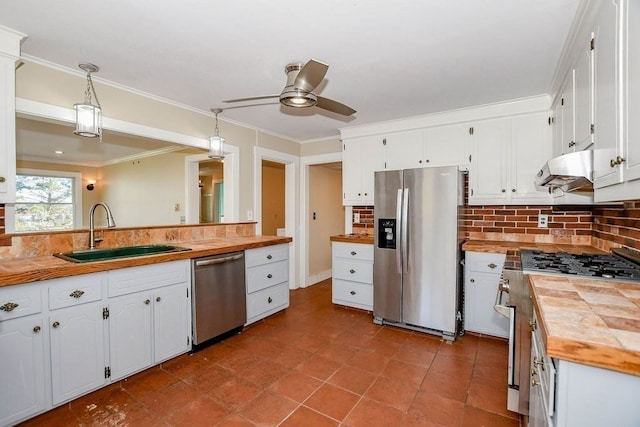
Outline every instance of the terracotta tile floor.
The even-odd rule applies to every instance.
[[[133,426],[339,426],[520,426],[518,415],[506,410],[507,343],[502,340],[468,334],[449,345],[435,336],[374,324],[370,313],[331,305],[331,284],[329,280],[312,287],[291,291],[291,304],[288,309],[253,325],[241,333],[191,355],[184,355],[80,398],[28,421],[23,425],[50,426],[128,425]]]

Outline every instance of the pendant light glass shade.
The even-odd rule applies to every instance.
[[[83,103],[74,104],[76,127],[73,133],[81,136],[94,138],[99,137],[102,142],[102,111],[91,77],[91,73],[99,71],[99,69],[96,65],[88,63],[82,63],[78,66],[87,73],[87,86],[85,92],[85,98]],[[92,98],[95,98],[97,106],[92,104]]]
[[[90,103],[85,102],[85,103],[74,104],[76,125],[74,133],[81,136],[88,137],[100,137],[102,133],[101,124],[102,111],[100,107],[95,106]]]
[[[208,137],[209,145],[209,150],[208,157],[214,159],[224,159],[224,147],[225,139],[219,135],[218,120],[218,114],[224,110],[221,109],[210,109],[215,115],[215,135]]]

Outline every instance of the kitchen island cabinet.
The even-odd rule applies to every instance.
[[[372,311],[373,309],[373,244],[337,242],[333,241],[332,246],[332,303]]]
[[[46,389],[50,383],[47,379],[48,352],[45,355],[46,325],[42,312],[42,288],[37,285],[27,285],[17,288],[0,289],[0,368],[0,425],[10,425],[48,408]]]

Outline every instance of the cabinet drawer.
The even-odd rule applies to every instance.
[[[347,281],[346,280],[334,279],[332,286],[332,302],[339,304],[343,304],[371,310],[373,306],[373,285],[369,284]]]
[[[361,260],[373,261],[373,245],[369,244],[355,244],[339,242],[333,242],[333,256],[337,257]]]
[[[289,298],[289,290],[288,283],[281,283],[281,284],[264,289],[261,290],[247,296],[247,318],[249,321],[256,320],[255,318],[277,309],[288,306]]]
[[[272,263],[249,268],[246,271],[246,280],[247,292],[250,293],[284,282],[288,282],[288,260],[281,261]]]
[[[101,300],[103,296],[103,284],[106,280],[107,275],[103,273],[90,274],[70,277],[62,279],[55,279],[48,282],[49,308],[55,309]]]
[[[42,294],[40,284],[31,284],[27,285],[21,285],[9,286],[0,288],[0,321],[12,319],[40,312],[42,311]]]
[[[366,283],[370,284],[373,283],[373,264],[369,261],[362,261],[339,258],[334,258],[333,263],[333,277],[336,278],[346,280]]]
[[[108,274],[108,295],[111,297],[132,293],[189,281],[190,260],[177,261],[109,271]]]
[[[250,267],[286,260],[288,259],[289,247],[286,243],[281,245],[274,245],[245,251],[245,266]]]
[[[494,253],[467,252],[465,258],[465,265],[468,270],[493,273],[500,275],[502,272],[506,257],[506,254]]]

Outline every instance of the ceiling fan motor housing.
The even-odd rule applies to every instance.
[[[295,87],[295,82],[300,70],[302,69],[303,65],[302,63],[290,63],[285,68],[285,72],[287,75],[287,83],[279,97],[280,102],[285,105],[297,108],[311,107],[317,105],[317,98],[315,94]]]

